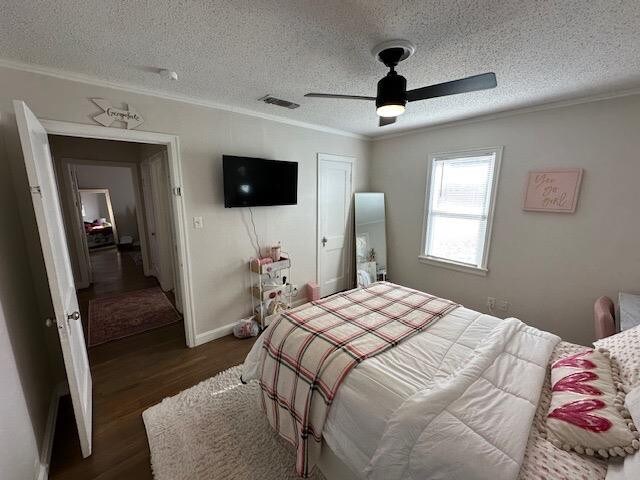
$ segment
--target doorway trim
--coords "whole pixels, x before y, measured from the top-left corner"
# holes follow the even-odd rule
[[[186,344],[190,347],[196,347],[195,310],[193,299],[190,262],[190,252],[188,238],[188,225],[184,197],[184,192],[179,143],[179,137],[175,135],[135,130],[118,129],[99,126],[52,120],[39,119],[48,134],[85,138],[101,139],[150,144],[166,145],[167,159],[172,197],[173,223],[175,227],[178,263],[177,268],[180,279]]]
[[[344,267],[348,281],[352,281],[352,263],[351,258],[353,247],[353,237],[352,233],[353,219],[354,170],[354,166],[356,158],[352,156],[337,154],[331,154],[318,152],[317,156],[316,175],[316,230],[315,234],[316,250],[316,281],[319,287],[321,282],[320,273],[320,243],[319,241],[320,233],[320,165],[322,160],[325,160],[344,163],[349,163],[351,170],[348,218],[348,235],[345,241],[349,247],[345,250],[349,253],[343,260],[345,263]]]

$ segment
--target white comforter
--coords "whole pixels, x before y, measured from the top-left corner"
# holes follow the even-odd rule
[[[482,350],[495,329],[512,322],[460,307],[444,317],[425,331],[409,339],[392,349],[364,362],[354,369],[344,381],[330,409],[323,434],[326,443],[342,461],[360,478],[365,478],[365,471],[370,471],[369,475],[375,475],[374,465],[380,466],[384,456],[392,454],[393,450],[384,449],[385,439],[392,433],[386,429],[395,420],[400,420],[400,416],[413,402],[405,403],[410,399],[431,391],[437,392],[458,376]],[[259,338],[245,361],[243,377],[247,380],[259,378],[259,355],[262,344]],[[547,358],[559,338],[525,326],[529,332],[535,332],[548,340],[549,346],[544,348],[541,355]],[[469,412],[475,411],[482,415],[492,409],[491,404],[492,398],[480,398]],[[534,366],[531,370],[542,370],[540,380],[532,380],[537,386],[535,405],[545,371]],[[430,464],[427,471],[418,474],[416,478],[434,478]],[[526,343],[518,346],[526,353],[517,354],[525,359],[529,352]],[[484,469],[489,459],[476,459],[476,466],[480,463]],[[444,478],[452,479],[465,477],[447,473]],[[527,430],[520,442],[524,444],[531,422],[529,417]],[[483,403],[487,405],[485,412],[480,407]],[[541,356],[539,365],[546,365]],[[415,423],[421,414],[410,420]]]
[[[373,480],[463,479],[509,480],[517,478],[523,458],[532,422],[537,406],[549,358],[559,338],[526,325],[516,319],[509,319],[497,325],[474,354],[467,365],[456,374],[431,388],[422,390],[407,399],[389,420],[382,438],[367,470],[367,477]]]

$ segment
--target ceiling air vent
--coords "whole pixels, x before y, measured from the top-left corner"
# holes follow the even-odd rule
[[[276,98],[270,95],[265,96],[260,98],[259,101],[262,101],[268,104],[272,104],[278,106],[290,109],[294,109],[299,107],[300,105],[289,101]]]

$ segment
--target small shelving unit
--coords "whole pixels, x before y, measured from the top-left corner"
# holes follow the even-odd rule
[[[257,322],[263,330],[270,322],[282,309],[290,309],[292,303],[291,262],[289,258],[281,257],[280,261],[262,264],[259,264],[256,259],[252,259],[249,263],[251,275],[251,285],[252,311]],[[273,311],[273,302],[280,302],[281,310]]]

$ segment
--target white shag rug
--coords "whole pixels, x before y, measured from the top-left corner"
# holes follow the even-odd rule
[[[220,480],[278,480],[297,479],[295,472],[295,453],[293,448],[272,430],[260,408],[259,401],[259,386],[255,381],[243,386],[240,381],[241,366],[235,366],[144,411],[143,416],[151,453],[151,464],[155,480]],[[324,480],[322,474],[316,470],[313,480]]]

